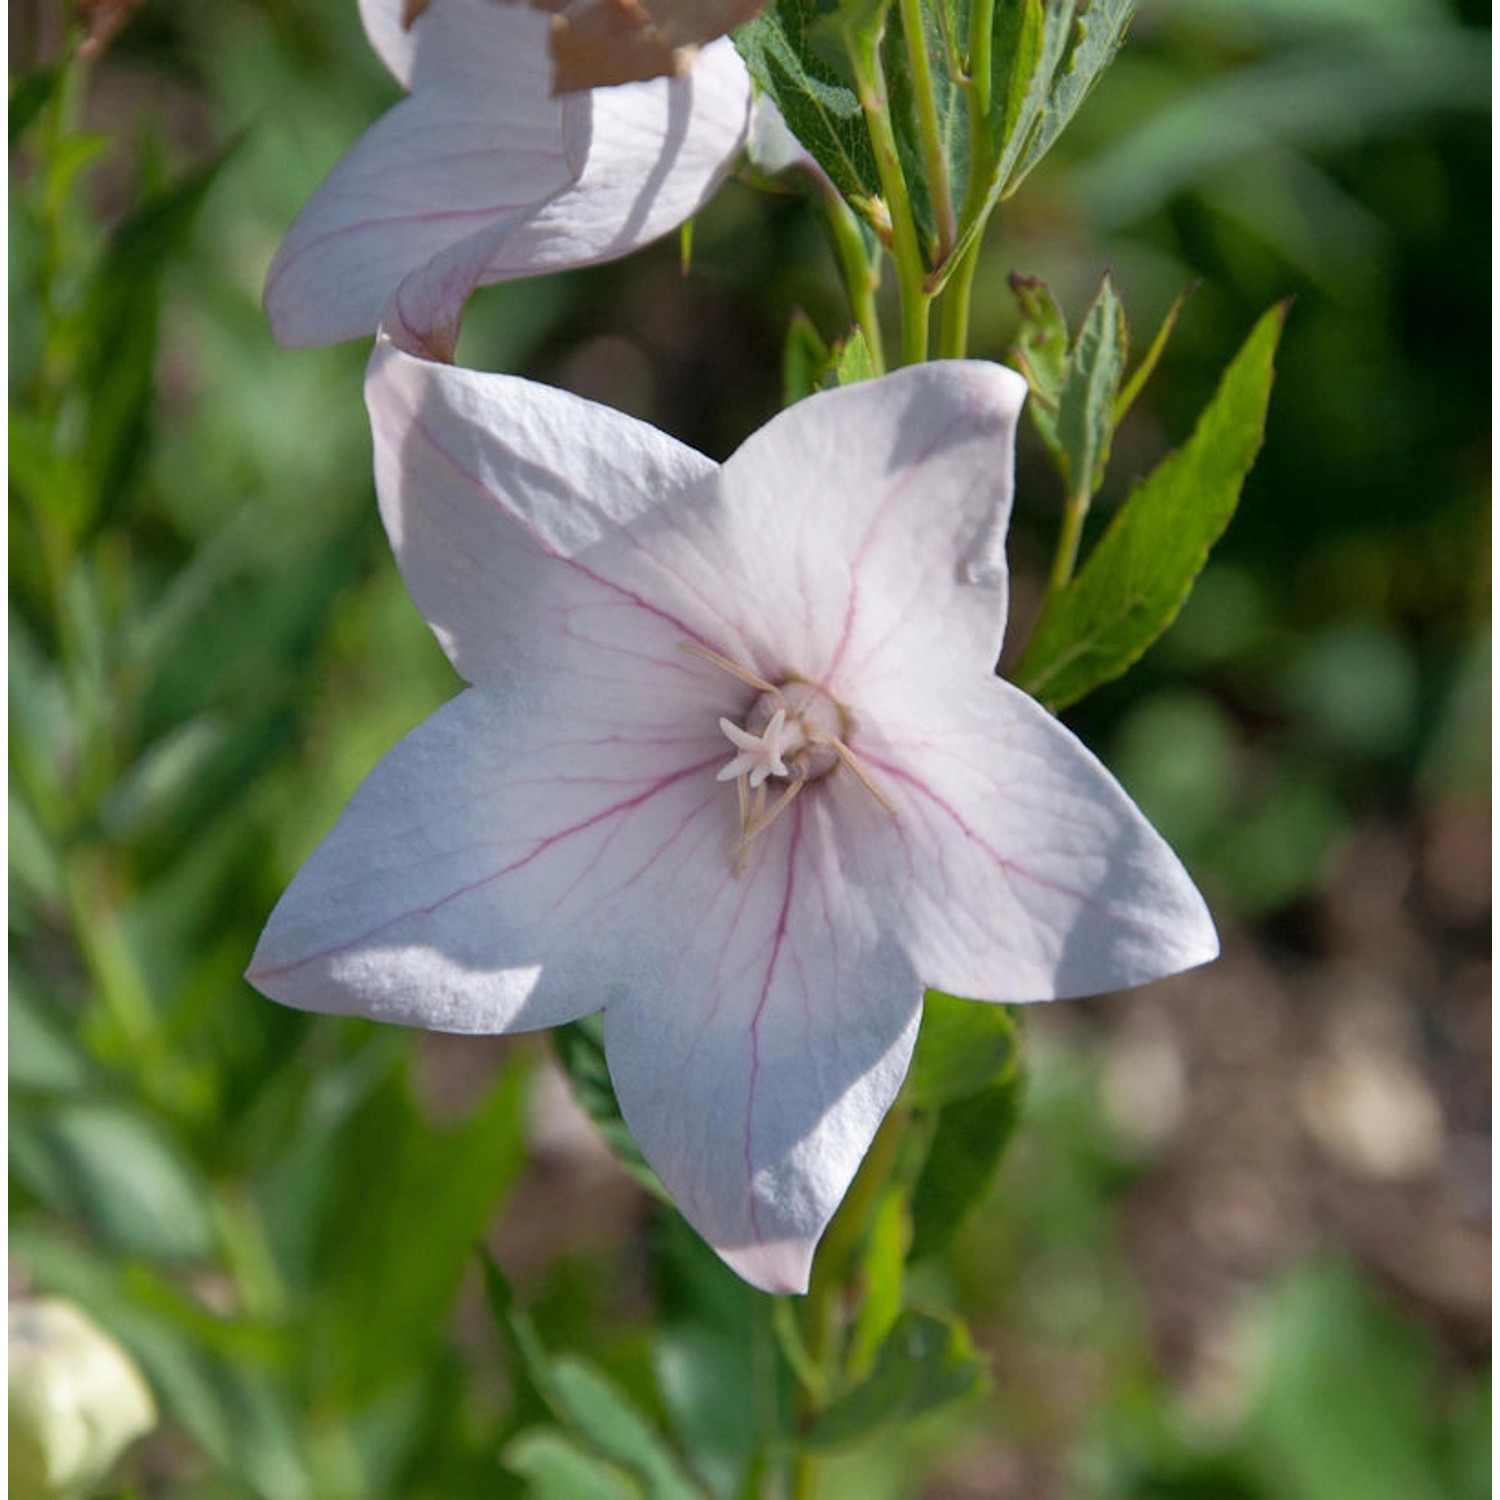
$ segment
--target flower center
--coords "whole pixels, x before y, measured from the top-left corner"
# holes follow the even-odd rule
[[[717,775],[721,782],[746,777],[751,789],[759,789],[769,778],[807,784],[824,778],[841,763],[836,746],[849,731],[848,713],[822,690],[800,679],[791,679],[762,692],[749,709],[742,727],[722,718],[719,725],[738,753]]]
[[[717,775],[718,781],[735,781],[741,832],[733,850],[737,869],[750,843],[786,809],[802,790],[844,765],[887,812],[895,811],[846,742],[853,723],[847,710],[817,685],[792,674],[776,684],[697,643],[687,643],[685,648],[747,685],[761,690],[740,725],[721,717],[718,723],[735,753]]]

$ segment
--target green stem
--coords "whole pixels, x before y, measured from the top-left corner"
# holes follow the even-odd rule
[[[896,265],[901,296],[901,364],[921,363],[927,358],[930,296],[926,289],[923,259],[905,179],[889,115],[888,92],[877,39],[850,39],[847,46],[855,75],[857,91],[871,141],[882,192],[891,224],[891,249]]]
[[[865,242],[854,215],[836,189],[820,176],[819,193],[853,316],[864,337],[876,375],[886,372],[884,346],[875,298],[879,282],[878,264],[867,254]]]
[[[904,1099],[898,1099],[878,1130],[850,1188],[819,1244],[804,1308],[802,1346],[808,1365],[822,1377],[804,1392],[800,1424],[805,1432],[838,1387],[841,1361],[840,1297],[851,1278],[851,1262],[898,1160],[909,1117]],[[822,1458],[801,1446],[792,1466],[791,1500],[815,1500]]]
[[[981,240],[976,237],[962,254],[941,299],[939,326],[939,353],[942,358],[962,358],[966,355],[970,320],[972,287],[979,259]]]
[[[1090,505],[1090,496],[1087,487],[1069,496],[1066,502],[1056,550],[1048,582],[1047,595],[1048,601],[1068,585],[1075,568],[1085,519]]]
[[[952,249],[956,228],[946,155],[943,148],[931,63],[925,44],[920,0],[899,0],[900,15],[909,63],[928,189],[932,205],[937,235],[937,261],[941,264]]]
[[[994,0],[971,0],[969,15],[969,67],[971,140],[982,127],[988,140],[992,98]]]

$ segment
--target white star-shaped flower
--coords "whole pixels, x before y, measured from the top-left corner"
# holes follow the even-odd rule
[[[325,344],[373,333],[391,301],[411,340],[429,349],[450,349],[466,297],[477,286],[620,257],[679,227],[711,195],[744,147],[750,126],[751,90],[747,72],[727,39],[702,47],[683,76],[553,96],[547,10],[493,0],[431,0],[408,25],[403,19],[407,0],[361,0],[360,10],[371,44],[410,95],[374,124],[334,167],[285,236],[269,271],[264,302],[277,340],[288,347]]]
[[[470,688],[411,734],[375,770],[274,910],[249,972],[258,987],[290,1005],[461,1032],[525,1031],[603,1010],[609,1066],[627,1123],[687,1218],[741,1275],[772,1292],[805,1288],[813,1248],[904,1078],[927,986],[988,1001],[1034,1001],[1116,989],[1202,963],[1218,951],[1211,919],[1187,873],[1114,780],[1066,728],[994,672],[1007,603],[1003,552],[1022,379],[993,364],[942,361],[812,397],[776,417],[721,466],[633,419],[550,388],[425,361],[380,338],[367,379],[381,511],[409,589]],[[741,754],[725,767],[725,720]]]

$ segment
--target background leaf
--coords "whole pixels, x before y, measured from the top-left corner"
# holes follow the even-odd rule
[[[1075,578],[1049,602],[1015,671],[1016,683],[1054,709],[1064,708],[1130,666],[1174,619],[1213,546],[1232,517],[1243,481],[1260,447],[1273,374],[1273,358],[1287,310],[1280,304],[1261,319],[1228,369],[1186,446],[1170,455],[1131,494]]]

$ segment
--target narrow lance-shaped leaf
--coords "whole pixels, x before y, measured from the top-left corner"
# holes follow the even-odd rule
[[[1187,299],[1198,285],[1196,280],[1187,286],[1171,304],[1146,352],[1116,398],[1113,415],[1114,425],[1118,427],[1155,370]]]
[[[1076,577],[1048,603],[1014,675],[1017,684],[1055,710],[1066,706],[1127,669],[1176,617],[1211,549],[1232,517],[1244,479],[1260,447],[1273,373],[1273,358],[1288,306],[1283,302],[1263,316],[1235,358],[1187,444],[1166,458],[1132,493]]]
[[[1114,431],[1114,406],[1127,351],[1127,333],[1123,309],[1109,277],[1105,277],[1071,351],[1059,398],[1056,431],[1066,469],[1065,478],[1070,495],[1082,494],[1091,498],[1101,485]]]

